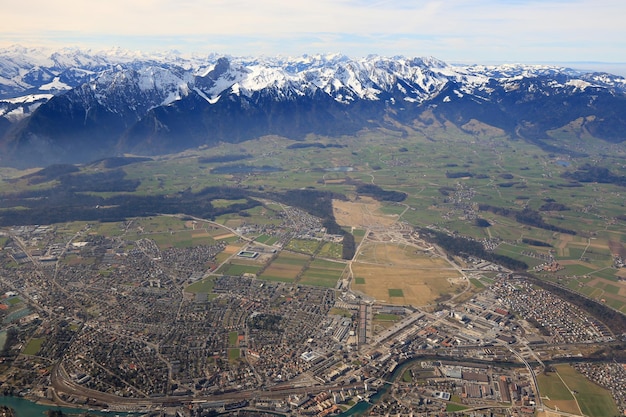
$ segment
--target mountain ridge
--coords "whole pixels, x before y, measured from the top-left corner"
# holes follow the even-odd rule
[[[599,140],[620,143],[626,138],[626,78],[605,73],[587,73],[556,66],[511,64],[496,66],[474,65],[451,65],[432,57],[412,58],[370,56],[356,60],[340,54],[306,55],[296,58],[243,58],[212,55],[189,57],[172,54],[134,54],[122,50],[94,53],[73,49],[58,51],[47,56],[40,51],[15,48],[0,51],[0,146],[3,152],[0,164],[20,166],[66,162],[80,162],[127,153],[157,155],[220,142],[239,142],[270,134],[301,140],[310,134],[331,136],[354,135],[361,130],[403,124],[410,126],[427,110],[458,126],[477,120],[504,131],[511,137],[533,141],[540,146],[550,130],[562,127],[582,117],[586,120],[586,131]]]

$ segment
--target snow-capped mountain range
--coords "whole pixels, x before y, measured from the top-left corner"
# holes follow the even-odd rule
[[[626,138],[626,78],[604,73],[587,73],[555,66],[503,65],[497,66],[451,65],[434,58],[372,57],[353,59],[340,54],[310,55],[294,58],[253,58],[209,56],[184,56],[178,53],[144,54],[117,49],[95,52],[76,49],[50,50],[14,47],[0,51],[0,143],[3,148],[1,164],[45,164],[55,162],[77,162],[118,153],[164,153],[225,141],[241,141],[269,134],[275,134],[298,140],[310,133],[336,136],[387,125],[412,125],[426,116],[448,120],[461,127],[473,119],[540,144],[546,132],[583,118],[586,131],[597,138],[619,143]]]

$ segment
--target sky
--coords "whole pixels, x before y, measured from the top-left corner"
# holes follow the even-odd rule
[[[290,56],[321,53],[342,53],[354,58],[375,54],[386,56],[432,56],[453,63],[482,64],[511,62],[522,63],[554,63],[583,62],[590,66],[600,63],[626,63],[626,0],[105,0],[27,0],[0,0],[0,48],[16,44],[26,46],[75,46],[98,50],[112,47],[148,51],[178,50],[187,53],[214,53],[238,56]]]

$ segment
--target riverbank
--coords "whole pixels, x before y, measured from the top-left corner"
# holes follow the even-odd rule
[[[60,411],[71,416],[77,416],[88,412],[90,415],[105,416],[111,416],[113,413],[103,411],[74,407],[60,406],[50,401],[44,400],[33,401],[24,397],[0,396],[0,406],[5,406],[13,408],[15,417],[41,417],[45,415],[48,410]],[[116,412],[112,415],[122,416],[126,416],[130,413]]]

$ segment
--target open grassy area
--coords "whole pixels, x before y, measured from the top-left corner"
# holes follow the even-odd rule
[[[586,377],[578,372],[571,366],[565,364],[556,366],[557,371],[567,385],[574,393],[583,414],[591,417],[614,416],[618,415],[618,410],[610,392],[588,380]]]
[[[31,356],[37,355],[42,346],[45,341],[45,338],[31,338],[24,349],[22,353],[26,355],[33,355]]]
[[[6,303],[10,305],[10,306],[14,306],[22,302],[21,298],[17,297],[11,297],[6,300]]]
[[[286,248],[286,249],[306,254],[312,255],[316,253],[322,242],[318,240],[304,239],[291,239]]]
[[[264,271],[260,276],[260,278],[272,281],[281,281],[290,282],[294,281],[303,270],[305,266],[310,262],[310,257],[305,255],[298,254],[287,252],[281,252],[274,260]]]
[[[352,317],[352,312],[351,314],[350,310],[344,308],[332,307],[329,313],[331,315],[339,315],[345,317]]]
[[[241,358],[241,350],[238,348],[229,348],[228,351],[228,357],[229,361],[235,361]]]
[[[480,280],[473,278],[471,278],[470,281],[477,289],[481,289],[485,288],[485,286]]]
[[[538,375],[538,381],[540,386],[540,390],[545,403],[552,408],[558,407],[559,410],[576,414],[584,414],[592,417],[613,416],[618,415],[618,410],[610,392],[588,380],[585,376],[581,374],[568,364],[555,365],[556,372],[545,375]]]
[[[236,276],[241,276],[245,274],[257,274],[262,267],[262,264],[244,264],[234,261],[231,263],[227,263],[222,266],[217,272],[217,273],[225,275]]]
[[[449,403],[447,404],[446,405],[446,412],[456,412],[465,410],[469,408],[469,407],[462,405],[453,403]]]
[[[393,297],[404,297],[404,293],[402,289],[390,288],[388,290],[388,294],[390,298]]]
[[[319,259],[315,259],[310,263],[308,267],[304,272],[299,282],[306,285],[322,286],[332,288],[336,286],[337,282],[341,277],[345,268],[345,263],[333,262]]]
[[[548,407],[553,408],[558,407],[559,410],[577,415],[581,413],[581,412],[571,392],[563,382],[557,373],[550,373],[548,374],[539,374],[537,377],[540,392],[544,402]]]
[[[236,331],[230,331],[228,335],[228,342],[230,347],[237,347],[238,345],[238,339],[239,333]]]
[[[192,284],[185,288],[185,291],[191,293],[209,293],[213,291],[214,283],[213,278],[206,278],[196,282]]]
[[[263,234],[259,236],[254,240],[257,242],[268,245],[272,245],[276,243],[279,239],[275,236],[271,236],[266,234]]]
[[[244,199],[229,200],[223,199],[215,199],[211,201],[211,203],[214,207],[223,208],[228,207],[235,204],[239,204],[246,203],[246,200]]]
[[[338,243],[330,242],[324,242],[317,255],[318,256],[323,258],[342,259],[342,254],[343,248],[342,244]]]

